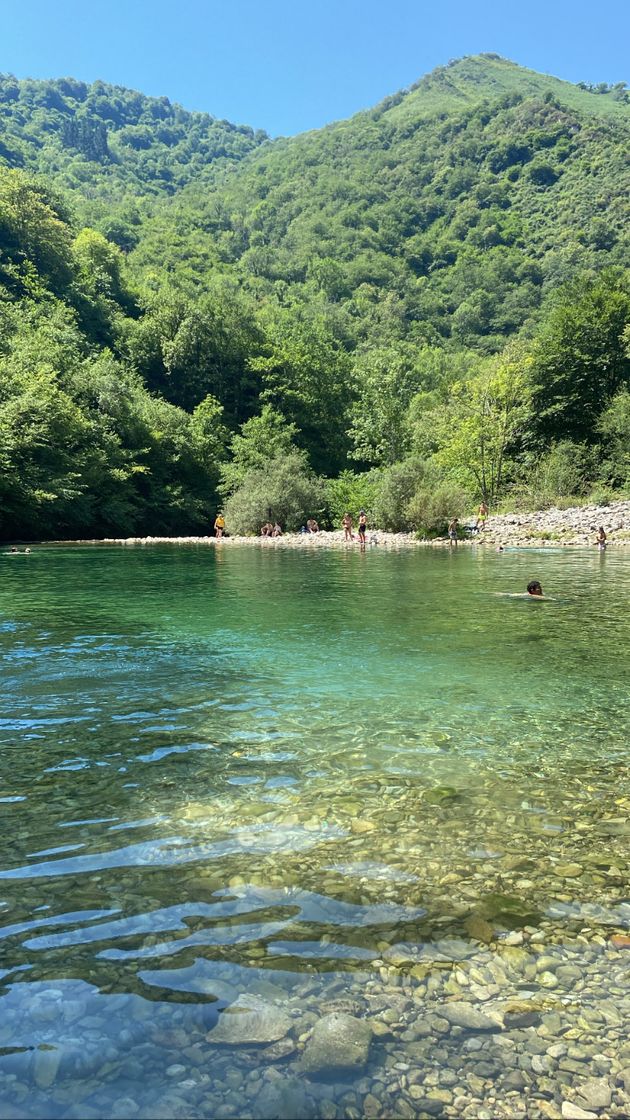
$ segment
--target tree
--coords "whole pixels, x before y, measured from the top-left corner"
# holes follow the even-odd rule
[[[597,442],[597,425],[600,414],[619,389],[630,384],[630,359],[623,343],[623,333],[630,320],[630,292],[626,281],[610,270],[597,278],[582,278],[571,283],[561,292],[542,325],[535,349],[532,374],[535,386],[534,397],[537,430],[544,439],[571,439],[578,442]]]
[[[315,469],[325,473],[334,474],[344,465],[348,446],[346,431],[351,392],[349,356],[328,326],[324,317],[319,312],[308,318],[278,310],[266,313],[262,320],[265,334],[265,355],[250,360],[249,366],[262,376],[261,402],[270,404],[297,427],[296,441],[306,450]]]
[[[233,436],[230,445],[231,459],[222,466],[220,490],[225,497],[241,485],[249,472],[261,469],[271,460],[280,458],[296,450],[294,440],[297,430],[296,426],[287,422],[284,417],[269,405],[264,405],[260,414],[250,419],[241,426],[241,433]]]
[[[366,349],[358,355],[353,368],[356,391],[356,401],[348,434],[352,442],[351,458],[367,464],[390,465],[403,457],[409,449],[410,436],[407,417],[410,400],[420,387],[421,376],[414,362],[417,353],[409,346],[383,347]]]
[[[324,492],[322,484],[309,469],[304,452],[293,451],[288,454],[270,460],[262,467],[247,473],[241,484],[228,500],[225,506],[225,515],[228,532],[239,534],[257,533],[263,523],[269,519],[278,521],[286,531],[296,531],[311,516],[319,516],[324,507]]]
[[[46,286],[56,294],[63,294],[72,280],[74,272],[71,248],[71,231],[66,221],[67,215],[60,200],[50,191],[21,171],[7,171],[3,166],[0,170],[0,281],[18,294],[40,295]]]
[[[494,503],[504,484],[509,455],[525,436],[532,417],[530,373],[532,358],[522,344],[515,342],[508,345],[500,356],[488,361],[471,381],[454,383],[445,404],[435,409],[429,418],[433,425],[438,446],[436,461],[454,477],[466,484],[474,484],[477,493],[488,503]]]
[[[623,387],[612,399],[598,421],[598,432],[603,440],[603,456],[600,470],[603,479],[614,486],[626,487],[630,486],[630,390]]]

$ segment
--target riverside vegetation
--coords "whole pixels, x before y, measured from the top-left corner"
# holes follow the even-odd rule
[[[384,530],[441,532],[446,519],[480,501],[531,509],[570,494],[607,501],[630,485],[630,293],[628,245],[630,102],[624,83],[587,88],[540,75],[491,54],[455,61],[355,118],[291,139],[279,139],[102,82],[0,80],[0,532],[4,538],[203,532],[220,504],[234,532],[252,532],[272,512],[290,530],[312,513],[326,526],[363,506]]]

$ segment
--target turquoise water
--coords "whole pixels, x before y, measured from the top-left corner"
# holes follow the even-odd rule
[[[608,1075],[622,1059],[623,1027],[611,1006],[628,999],[625,955],[616,942],[630,922],[627,890],[630,554],[620,552],[437,550],[298,551],[226,547],[41,547],[28,556],[1,556],[0,651],[3,672],[0,729],[0,982],[0,1111],[5,1116],[351,1116],[382,1115],[467,1115],[459,1099],[495,1100],[493,1115],[514,1115],[514,1090],[535,1117],[566,1096],[566,1061],[581,1061],[583,1077]],[[323,1016],[342,1013],[374,1027],[369,1056],[354,1069],[303,1071],[314,1029]],[[501,1034],[483,1034],[482,1062],[468,1030],[443,1018],[444,1006],[462,1001],[495,1016]],[[552,599],[538,603],[499,594],[519,590],[535,577]],[[525,1028],[508,1001],[527,1001],[536,1020]],[[237,1009],[246,1006],[241,1039],[233,1037]],[[543,1070],[531,1061],[532,1039],[538,1040]],[[585,1052],[581,1059],[566,1058],[570,1045]]]

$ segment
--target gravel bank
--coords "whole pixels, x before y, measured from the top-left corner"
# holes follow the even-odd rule
[[[485,531],[465,539],[462,543],[484,544],[520,547],[594,546],[596,530],[602,525],[607,533],[609,548],[630,546],[630,499],[604,505],[589,505],[561,510],[556,508],[530,513],[490,515]],[[221,547],[231,547],[236,544],[253,547],[302,549],[325,548],[359,548],[357,537],[353,543],[345,542],[342,530],[330,532],[322,531],[316,534],[286,534],[279,538],[229,536],[220,541]],[[369,530],[367,539],[368,547],[383,546],[392,549],[415,547],[442,547],[450,545],[446,538],[439,538],[433,541],[423,541],[408,533],[389,533],[378,530]],[[177,537],[147,536],[145,537],[111,538],[100,541],[79,541],[74,543],[98,543],[128,545],[181,544],[218,545],[214,536],[183,536]]]

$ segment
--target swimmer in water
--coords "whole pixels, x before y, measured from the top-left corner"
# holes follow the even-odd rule
[[[544,598],[542,586],[539,581],[534,580],[529,582],[527,586],[527,591],[528,595],[537,598]]]

